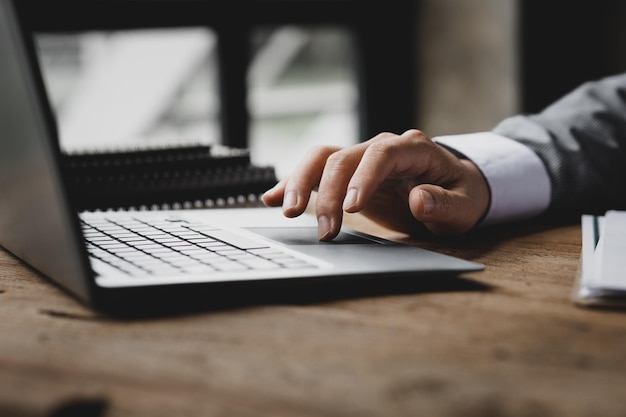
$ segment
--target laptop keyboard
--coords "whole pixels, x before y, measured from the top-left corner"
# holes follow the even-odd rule
[[[303,258],[281,249],[205,223],[197,223],[180,220],[160,220],[147,222],[134,218],[111,220],[107,219],[89,220],[81,220],[82,229],[94,270],[98,272],[98,266],[102,263],[134,276],[151,275],[166,275],[186,273],[207,273],[218,271],[276,270],[287,268],[313,268],[317,266]]]

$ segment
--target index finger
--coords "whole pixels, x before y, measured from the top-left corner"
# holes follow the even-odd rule
[[[283,213],[288,217],[294,217],[303,213],[307,206],[312,192],[319,186],[327,159],[333,154],[341,150],[341,147],[333,146],[316,146],[309,151],[305,157],[297,166],[289,177],[283,181],[278,192],[282,194],[282,201]]]

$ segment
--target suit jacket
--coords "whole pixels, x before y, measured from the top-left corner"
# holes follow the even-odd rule
[[[550,211],[589,212],[600,212],[610,209],[626,209],[626,73],[584,84],[538,114],[517,116],[504,120],[494,129],[495,133],[515,140],[531,148],[545,163],[552,182],[552,195]]]

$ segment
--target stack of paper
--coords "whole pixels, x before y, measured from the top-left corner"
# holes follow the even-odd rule
[[[593,306],[626,307],[626,211],[609,211],[603,216],[582,215],[582,248],[581,261],[578,272],[577,280],[573,295],[574,302],[580,305]]]

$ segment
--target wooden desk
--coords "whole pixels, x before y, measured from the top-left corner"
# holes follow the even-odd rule
[[[580,250],[580,227],[576,225],[545,228],[538,226],[518,227],[454,242],[419,242],[423,246],[486,264],[486,270],[439,284],[437,278],[413,284],[382,284],[335,297],[240,308],[142,320],[113,320],[99,315],[81,305],[7,253],[0,252],[0,416],[221,416],[606,416],[624,416],[626,412],[626,317],[622,312],[585,310],[574,306],[569,299]],[[402,238],[354,218],[349,219],[353,226],[389,237]]]

